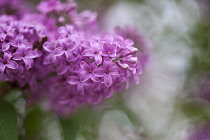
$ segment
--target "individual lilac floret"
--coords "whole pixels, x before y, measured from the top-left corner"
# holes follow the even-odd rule
[[[114,57],[116,56],[116,52],[117,46],[114,44],[112,44],[104,43],[103,48],[102,54],[103,56]]]
[[[101,42],[91,42],[90,45],[91,48],[88,48],[83,51],[83,55],[85,56],[94,57],[95,61],[97,65],[101,63],[102,62],[102,58],[101,53],[102,55],[102,49],[103,43]]]
[[[0,74],[1,76],[4,72],[5,68],[13,69],[17,69],[18,67],[18,65],[15,61],[11,60],[12,54],[8,52],[5,52],[4,55],[3,60],[1,57],[0,60]]]
[[[60,56],[64,54],[65,54],[67,61],[70,61],[75,60],[75,59],[72,54],[72,52],[75,48],[75,42],[72,41],[68,42],[68,40],[64,38],[65,39],[59,39],[58,46],[53,52],[54,55],[56,56]]]
[[[120,69],[116,67],[114,63],[111,61],[112,60],[108,58],[104,60],[103,66],[100,67],[93,71],[94,74],[100,77],[103,77],[104,78],[104,82],[107,87],[110,87],[112,85],[113,81],[112,75],[113,76],[119,76],[120,74]]]
[[[34,61],[33,59],[41,56],[40,52],[36,51],[34,51],[30,50],[25,46],[23,47],[17,51],[13,54],[13,59],[16,60],[23,60],[25,64],[25,67],[27,70],[33,66]]]
[[[81,71],[82,75],[80,78],[81,81],[84,82],[88,80],[89,78],[95,82],[98,82],[99,80],[99,78],[93,73],[97,67],[96,63],[93,63],[89,65],[85,62],[83,60],[80,64],[81,69],[80,73]]]

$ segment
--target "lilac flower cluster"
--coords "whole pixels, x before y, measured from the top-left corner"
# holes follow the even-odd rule
[[[34,63],[34,60],[42,55],[42,52],[38,50],[37,46],[32,46],[42,38],[42,34],[40,29],[36,26],[26,24],[22,21],[17,21],[13,19],[13,20],[8,17],[9,18],[4,20],[6,21],[0,22],[0,47],[1,45],[0,52],[0,75],[5,78],[2,79],[12,81],[17,80],[20,86],[24,86],[24,82],[20,82],[25,79],[24,73],[28,71],[29,69],[33,67]]]
[[[0,16],[0,69],[1,81],[8,81],[23,89],[27,89],[30,93],[29,101],[32,103],[41,97],[45,96],[51,108],[55,110],[58,114],[68,113],[75,109],[79,106],[86,103],[97,104],[103,100],[101,99],[111,97],[114,93],[122,90],[124,86],[128,89],[130,81],[134,78],[136,83],[139,84],[139,76],[142,72],[142,67],[145,61],[141,59],[145,53],[138,54],[138,50],[144,48],[140,45],[138,48],[134,47],[142,37],[137,35],[130,35],[126,36],[122,33],[108,34],[101,31],[96,20],[97,15],[95,12],[85,11],[77,14],[77,4],[72,0],[63,3],[58,0],[49,0],[45,1],[41,1],[37,8],[37,14],[30,11],[24,13],[20,18],[15,15],[11,16],[4,15]],[[138,40],[132,41],[133,37]]]

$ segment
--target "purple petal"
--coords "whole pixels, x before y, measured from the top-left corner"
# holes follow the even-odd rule
[[[64,51],[62,47],[59,47],[57,48],[53,51],[53,54],[56,56],[61,56],[65,51],[65,49]]]
[[[114,91],[119,92],[122,90],[123,86],[119,84],[116,84],[112,87]]]
[[[99,80],[99,78],[93,74],[91,74],[90,78],[91,76],[91,78],[94,82],[98,82]]]
[[[46,51],[51,52],[55,51],[54,50],[54,46],[50,43],[46,42],[47,43],[44,43],[43,47]]]
[[[83,74],[82,75],[80,78],[81,81],[83,82],[87,81],[90,77],[90,74],[86,72]]]
[[[65,55],[68,62],[73,61],[77,59],[77,57],[74,57],[71,51],[65,51]]]
[[[6,65],[7,67],[13,69],[17,69],[18,68],[18,64],[14,61],[8,61],[8,63]]]
[[[0,33],[0,41],[4,41],[6,37],[7,36],[3,33]]]
[[[68,69],[68,67],[66,66],[62,66],[60,67],[59,67],[57,71],[58,75],[62,75],[66,73]]]
[[[93,50],[101,50],[103,45],[103,43],[101,42],[91,42],[90,44]]]
[[[82,83],[78,83],[77,88],[78,93],[83,94],[84,94],[84,85]]]
[[[56,56],[52,53],[50,53],[47,58],[46,61],[47,59],[48,63],[52,63],[55,62],[56,58]]]
[[[10,43],[3,42],[2,45],[2,50],[5,51],[9,49],[10,47]]]
[[[5,52],[4,55],[4,60],[9,61],[11,59],[12,55],[10,52]]]
[[[94,61],[90,66],[90,69],[95,70],[98,66]]]
[[[25,67],[27,70],[32,67],[33,63],[34,63],[33,60],[34,59],[27,58],[23,58],[24,64],[25,62]]]
[[[130,79],[128,78],[127,77],[125,81],[126,83],[126,89],[128,89],[130,85]]]
[[[31,52],[27,52],[25,56],[25,57],[30,58],[35,58],[39,55],[38,52],[30,51]]]
[[[0,75],[2,75],[5,69],[5,65],[0,65]]]
[[[95,91],[100,89],[101,85],[101,82],[95,82],[91,85],[90,89],[91,91]]]
[[[134,74],[134,79],[136,84],[139,84],[139,76],[136,74]]]
[[[104,82],[107,87],[110,87],[112,84],[112,78],[110,74],[105,74],[104,77]]]
[[[88,102],[95,105],[96,104],[98,104],[102,99],[102,97],[100,93],[98,92],[94,93],[91,93],[88,99]]]
[[[102,60],[102,59],[101,55],[95,55],[94,58],[97,65],[101,64]]]
[[[128,39],[126,39],[124,43],[126,46],[130,46],[134,45],[134,42],[132,40]]]
[[[107,58],[104,60],[104,67],[111,69],[109,68],[113,67],[113,63],[111,59]]]
[[[71,34],[73,30],[73,26],[70,25],[66,25],[66,32],[70,34]]]
[[[106,89],[102,92],[102,96],[105,98],[110,98],[113,94],[113,89],[112,88],[108,88]]]
[[[26,45],[21,43],[22,44],[19,44],[16,52],[22,52],[22,53],[27,51],[29,49]]]
[[[58,42],[61,48],[62,47],[66,47],[67,42],[68,43],[66,38],[64,37],[60,37],[62,38],[59,38]]]
[[[93,56],[94,55],[94,51],[90,49],[87,49],[83,51],[83,55],[86,56]]]
[[[66,33],[66,27],[60,27],[58,30],[59,33]]]
[[[75,76],[69,76],[68,79],[68,83],[74,85],[78,84],[79,82],[79,78]]]
[[[73,30],[73,27],[68,25],[64,26],[66,27],[60,27],[58,30],[59,33],[67,33],[71,34]]]
[[[112,75],[120,75],[120,71],[119,68],[111,68],[110,70],[109,68],[109,73]]]
[[[88,72],[90,70],[90,66],[84,61],[81,61],[80,65],[81,69],[82,69]]]
[[[98,68],[94,70],[93,73],[97,76],[101,77],[104,76],[106,70],[103,68]]]
[[[24,37],[20,32],[15,38],[18,42],[23,42],[21,41],[25,38]]]
[[[74,49],[75,47],[75,42],[71,41],[73,42],[68,43],[67,46],[67,47],[69,51]]]
[[[0,62],[2,65],[5,61],[5,60],[0,57]]]
[[[22,60],[23,56],[22,58],[22,53],[18,52],[17,52],[13,54],[13,59],[16,60]]]
[[[114,38],[110,35],[106,35],[103,39],[105,41],[111,44],[113,42]]]

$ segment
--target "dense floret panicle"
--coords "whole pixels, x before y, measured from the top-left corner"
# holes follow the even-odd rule
[[[65,91],[67,92],[69,88],[69,95],[63,95],[66,96],[71,97],[71,100],[67,98],[65,102],[63,100],[61,105],[66,104],[71,104],[72,100],[76,102],[74,98],[78,98],[84,101],[81,103],[87,102],[93,104],[97,104],[104,98],[108,98],[113,95],[114,92],[119,92],[123,87],[123,83],[126,82],[126,88],[128,88],[131,79],[133,76],[137,84],[139,83],[138,75],[142,73],[142,69],[137,57],[138,49],[133,46],[134,42],[129,39],[125,39],[121,36],[117,35],[112,35],[108,34],[102,35],[85,36],[85,32],[81,32],[77,30],[73,26],[67,25],[59,28],[58,30],[61,35],[56,41],[52,42],[47,42],[42,46],[47,53],[44,64],[48,65],[52,65],[56,70],[57,75],[65,79],[62,83],[69,83],[64,87],[68,87]],[[60,103],[59,98],[60,97],[56,97],[56,103]],[[58,92],[57,94],[53,94],[53,96],[60,95]],[[58,89],[56,90],[52,90],[56,93]],[[55,107],[55,102],[53,104]]]
[[[25,72],[33,67],[35,59],[41,57],[42,53],[39,49],[42,47],[35,44],[39,43],[42,39],[43,35],[41,29],[37,26],[26,23],[22,22],[24,21],[10,20],[13,19],[8,17],[4,19],[6,20],[1,20],[0,25],[0,76],[4,76],[5,80],[13,81],[15,79],[19,81],[24,79],[22,78],[25,77]]]
[[[37,12],[30,11],[29,8],[22,8],[23,12],[19,15],[11,11],[10,15],[0,15],[0,77],[1,81],[9,81],[12,86],[16,86],[25,91],[29,92],[28,103],[32,104],[45,95],[51,108],[55,110],[58,114],[64,114],[69,113],[83,104],[97,104],[101,102],[103,98],[109,98],[116,92],[122,91],[123,87],[128,88],[131,80],[134,79],[137,84],[139,83],[139,77],[146,62],[147,58],[146,48],[142,40],[143,37],[133,29],[129,28],[126,29],[118,28],[114,34],[103,33],[97,22],[97,13],[88,10],[78,13],[76,3],[72,0],[68,0],[64,3],[59,0],[46,0],[40,2],[36,8]],[[0,9],[2,5],[14,6],[13,8],[19,9],[23,1],[19,1],[16,7],[13,4],[3,0],[0,4]]]

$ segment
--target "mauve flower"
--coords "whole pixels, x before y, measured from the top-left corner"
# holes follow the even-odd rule
[[[3,52],[8,50],[9,49],[11,45],[11,40],[14,39],[10,36],[6,36],[6,37],[3,42],[2,45],[1,49]]]
[[[16,69],[9,69],[6,71],[7,75],[7,80],[10,81],[19,80],[24,78],[24,73],[23,75],[24,69],[24,67],[22,66],[20,66]]]
[[[78,65],[79,67],[79,62],[75,61],[69,62],[65,59],[67,58],[60,58],[57,62],[59,63],[56,63],[57,69],[57,71],[58,75],[62,75],[66,73],[70,74],[71,73],[75,72],[77,70],[75,70]]]
[[[80,78],[81,81],[84,82],[88,80],[89,78],[95,82],[99,81],[99,79],[93,72],[97,67],[96,63],[93,63],[89,65],[85,62],[83,60],[80,64],[81,69],[80,73],[82,73],[81,77]]]
[[[104,43],[102,52],[102,56],[115,57],[116,56],[116,52],[117,46],[114,44]]]
[[[114,64],[111,59],[107,58],[104,61],[103,66],[100,67],[93,71],[94,74],[100,77],[104,77],[104,82],[107,87],[110,87],[112,84],[113,83],[112,76],[118,76],[120,75],[120,71],[119,68],[117,68]]]
[[[113,80],[113,84],[109,87],[105,86],[102,86],[102,90],[103,88],[102,93],[103,98],[110,98],[114,93],[114,91],[119,92],[121,91],[123,87],[120,83],[124,82],[123,81],[123,79],[119,77],[118,77]]]
[[[58,32],[61,34],[67,35],[71,35],[73,31],[73,26],[69,25],[65,25],[67,26],[63,26],[58,29]]]
[[[72,42],[68,42],[68,40],[64,38],[65,39],[59,39],[58,45],[59,44],[57,48],[53,51],[53,54],[56,56],[60,56],[64,54],[65,54],[67,61],[69,61],[69,62],[74,60],[78,57],[74,57],[72,54],[72,52],[75,48],[75,42],[71,41]]]
[[[27,70],[33,66],[34,62],[33,58],[39,57],[40,55],[41,54],[37,51],[27,50],[29,49],[25,46],[23,47],[13,54],[13,59],[16,60],[23,60],[25,64],[25,67]]]
[[[84,56],[94,57],[96,64],[98,65],[102,62],[102,58],[101,54],[102,52],[102,48],[103,44],[100,42],[91,42],[90,44],[91,48],[87,49],[84,50],[83,53]]]
[[[3,26],[0,26],[0,41],[4,41],[7,36],[12,37],[14,36],[14,29],[10,26],[8,26],[4,25],[6,26],[1,27]]]
[[[11,60],[10,60],[12,56],[12,54],[8,52],[5,52],[4,55],[3,60],[1,57],[0,60],[0,75],[2,75],[3,74],[6,67],[10,69],[17,69],[18,67],[18,65],[15,61]]]
[[[21,33],[19,34],[11,41],[11,45],[17,47],[17,49],[22,48],[20,47],[25,47],[25,46],[29,48],[33,47],[32,46],[32,44],[25,40],[23,35]],[[23,44],[26,46],[21,45]]]
[[[72,85],[76,85],[77,89],[77,92],[80,94],[84,94],[85,87],[86,83],[81,81],[79,77],[73,76],[69,76],[68,79],[68,83]]]

